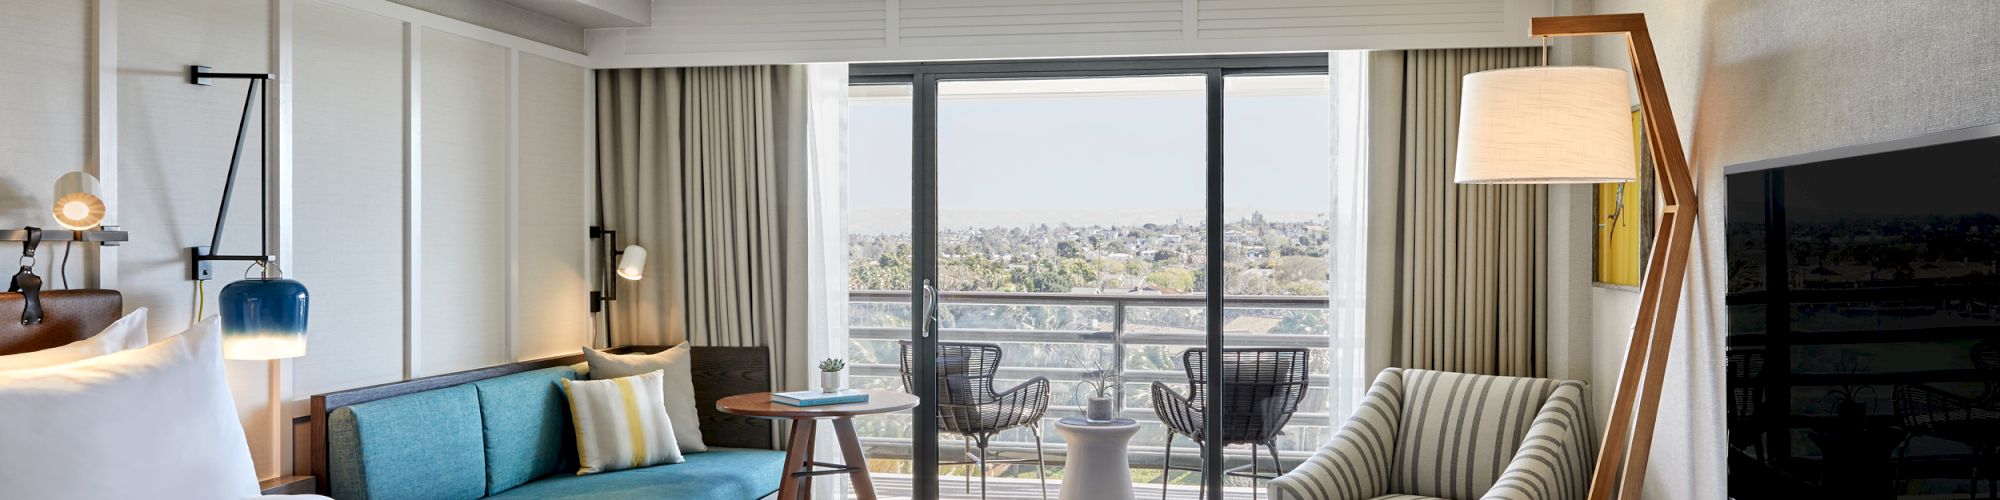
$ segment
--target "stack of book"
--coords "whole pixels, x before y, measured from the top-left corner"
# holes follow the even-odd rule
[[[772,402],[795,406],[804,407],[839,404],[868,402],[868,393],[862,390],[846,389],[832,393],[827,393],[818,390],[772,393]]]

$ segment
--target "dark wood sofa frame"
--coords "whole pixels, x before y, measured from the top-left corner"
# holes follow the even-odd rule
[[[692,377],[704,443],[712,446],[759,449],[775,449],[772,421],[725,414],[716,409],[715,401],[731,395],[771,390],[768,352],[766,347],[692,347]],[[572,355],[531,360],[316,395],[312,397],[310,422],[312,451],[311,472],[319,494],[330,495],[331,485],[328,475],[327,414],[341,407],[545,368],[573,365],[584,361],[582,353]],[[668,348],[661,346],[631,346],[607,350],[613,353],[657,353]]]

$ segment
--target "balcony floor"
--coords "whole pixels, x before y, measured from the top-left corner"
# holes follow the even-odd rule
[[[1002,478],[987,478],[988,500],[1041,500],[1039,481],[1033,479]],[[872,475],[878,498],[882,500],[913,500],[911,475],[877,473]],[[980,500],[978,479],[972,478],[971,493],[967,493],[965,477],[947,475],[942,477],[941,498],[947,500]],[[1198,487],[1174,485],[1167,488],[1166,500],[1199,500]],[[1157,483],[1134,485],[1136,500],[1146,500],[1160,498],[1161,486]],[[1231,500],[1252,500],[1252,489],[1241,486],[1225,487],[1225,498]],[[1060,481],[1051,479],[1048,483],[1048,499],[1056,499],[1060,488]],[[857,498],[850,493],[848,499]],[[1264,497],[1259,491],[1258,497]]]

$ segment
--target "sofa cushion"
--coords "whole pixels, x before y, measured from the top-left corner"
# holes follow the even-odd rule
[[[461,385],[352,405],[336,409],[328,417],[329,475],[333,496],[345,500],[422,498],[443,500],[480,498],[486,491],[486,467],[478,393],[471,385]]]
[[[683,463],[584,475],[555,475],[513,488],[491,497],[495,499],[568,499],[614,500],[637,499],[720,500],[755,500],[777,490],[785,453],[781,451],[711,447],[707,452],[686,455]]]
[[[556,471],[566,455],[573,454],[574,441],[570,438],[568,406],[560,386],[561,380],[576,380],[576,374],[567,367],[554,367],[476,381],[470,384],[476,389],[483,418],[484,449],[486,465],[486,495],[496,494]]]

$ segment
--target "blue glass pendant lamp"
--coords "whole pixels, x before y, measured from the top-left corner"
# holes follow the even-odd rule
[[[219,294],[223,332],[223,352],[226,359],[263,360],[299,357],[305,355],[309,296],[307,289],[302,283],[271,272],[265,277],[243,279],[226,285]]]
[[[262,88],[272,77],[268,74],[248,73],[216,73],[203,66],[192,66],[190,73],[190,84],[207,85],[210,78],[246,79],[250,81],[210,245],[188,249],[192,257],[191,280],[212,279],[212,261],[249,261],[262,268],[262,276],[231,282],[221,290],[218,297],[221,313],[224,358],[240,360],[265,360],[299,357],[305,355],[309,296],[307,288],[297,280],[286,279],[265,246],[269,242],[262,232],[267,225],[261,219],[269,210],[264,194],[268,189],[268,164],[260,157],[260,253],[256,255],[221,255],[217,251],[221,242],[249,122]],[[264,135],[265,126],[260,126],[260,139],[265,146],[270,143]]]

